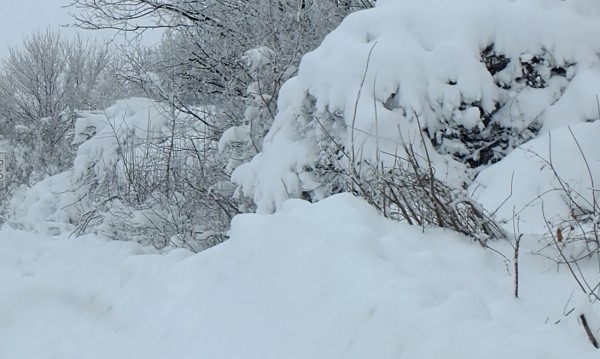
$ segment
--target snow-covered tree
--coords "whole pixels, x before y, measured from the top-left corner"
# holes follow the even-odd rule
[[[72,145],[74,124],[77,110],[85,110],[104,105],[123,93],[122,87],[116,85],[116,79],[109,68],[113,59],[107,46],[84,40],[79,37],[63,37],[58,31],[48,30],[35,32],[25,39],[22,45],[11,48],[9,54],[0,66],[0,132],[5,140],[4,151],[8,152],[8,170],[10,174],[2,195],[6,197],[19,185],[30,187],[41,179],[61,172],[70,167],[73,161],[74,149]]]
[[[449,197],[449,204],[457,204],[462,190],[471,183],[480,170],[499,160],[516,147],[540,133],[563,125],[598,119],[597,98],[600,68],[598,37],[600,9],[595,2],[547,0],[519,1],[498,0],[422,1],[391,1],[378,1],[376,8],[352,14],[326,38],[318,49],[304,56],[297,76],[283,86],[279,95],[277,117],[265,140],[262,151],[248,164],[240,166],[233,174],[234,181],[240,185],[238,194],[250,197],[262,212],[274,212],[288,197],[301,197],[316,201],[338,191],[351,191],[371,198],[385,212],[390,200],[383,190],[395,187],[405,176],[390,177],[398,168],[411,174],[419,181],[425,178],[440,181],[458,193],[458,198]]]
[[[84,11],[76,19],[79,26],[91,29],[111,28],[123,31],[142,32],[149,29],[161,28],[165,30],[161,45],[151,50],[138,49],[129,54],[130,60],[124,75],[145,90],[149,97],[168,103],[181,112],[196,116],[195,107],[214,106],[218,109],[218,119],[208,125],[217,139],[223,134],[219,146],[222,153],[228,156],[212,178],[222,180],[223,171],[230,172],[262,149],[263,139],[275,116],[277,97],[282,84],[295,74],[300,56],[314,48],[348,13],[373,6],[372,2],[365,0],[336,1],[298,0],[258,1],[186,0],[156,1],[75,0],[72,5]],[[216,183],[204,183],[206,188]],[[196,117],[199,122],[205,121],[202,117]]]
[[[74,121],[73,110],[92,108],[106,100],[98,91],[110,59],[108,48],[79,38],[70,39],[64,38],[56,31],[47,30],[35,32],[26,38],[20,47],[11,48],[0,69],[0,95],[2,107],[1,121],[3,134],[13,142],[16,157],[8,162],[13,165],[11,178],[27,184],[48,175],[55,174],[65,169],[72,160],[71,141]]]

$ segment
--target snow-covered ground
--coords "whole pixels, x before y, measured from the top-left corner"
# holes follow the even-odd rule
[[[545,256],[557,256],[537,237],[567,229],[564,221],[574,218],[587,227],[597,224],[600,159],[597,149],[600,79],[599,4],[585,0],[505,0],[403,1],[379,0],[377,8],[352,15],[313,52],[304,57],[297,77],[286,83],[279,97],[279,112],[259,155],[233,173],[239,192],[253,199],[260,213],[235,216],[228,241],[196,255],[181,248],[160,253],[131,242],[107,241],[93,234],[69,238],[79,216],[94,208],[88,195],[91,187],[75,186],[78,179],[92,178],[96,184],[125,166],[119,163],[118,138],[147,137],[148,132],[170,135],[165,118],[149,99],[120,101],[106,111],[85,113],[76,123],[76,144],[80,146],[72,170],[53,176],[17,194],[8,207],[9,221],[0,231],[0,359],[189,358],[227,359],[476,358],[594,358],[598,356],[579,319],[584,313],[595,338],[600,338],[600,306],[584,295],[569,271]],[[314,201],[330,195],[314,173],[332,155],[341,167],[358,155],[369,161],[414,144],[421,156],[428,148],[437,176],[471,195],[509,230],[525,233],[520,252],[519,298],[514,297],[513,239],[488,243],[492,251],[452,232],[411,226],[386,220],[361,200],[346,194],[330,196],[315,204],[287,198],[309,193]],[[580,260],[575,272],[593,287],[598,283],[598,262]],[[566,239],[561,245],[573,252],[573,241],[594,253],[597,241]],[[229,131],[226,140],[240,142],[242,135]],[[350,159],[341,158],[338,144],[350,152]],[[479,147],[492,143],[484,161]]]
[[[514,299],[510,265],[499,255],[452,233],[436,230],[427,231],[383,219],[362,201],[348,195],[336,195],[314,205],[297,199],[286,202],[280,212],[272,215],[245,214],[234,218],[230,241],[196,255],[179,249],[162,256],[131,242],[110,242],[89,236],[79,238],[49,237],[4,228],[0,234],[0,358],[146,358],[276,359],[287,358],[412,358],[597,358],[597,354],[576,317],[584,311],[595,334],[599,335],[598,307],[589,306],[564,268],[557,273],[554,264],[522,249],[521,262],[520,299]],[[512,258],[512,250],[508,243],[494,243],[495,248]],[[592,278],[594,268],[582,268]]]
[[[508,228],[512,229],[517,227],[521,233],[545,233],[547,220],[552,227],[580,212],[593,213],[598,212],[598,190],[595,183],[600,177],[600,153],[597,149],[597,140],[600,133],[600,121],[590,123],[582,123],[555,130],[528,142],[511,152],[506,158],[481,172],[470,189],[470,194],[500,221],[506,223]]]

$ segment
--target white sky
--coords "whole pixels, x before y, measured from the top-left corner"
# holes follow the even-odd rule
[[[62,7],[69,4],[70,0],[0,0],[2,3],[2,8],[0,11],[0,58],[4,58],[8,53],[9,46],[19,46],[22,42],[23,38],[36,30],[44,30],[49,27],[57,29],[63,25],[72,23],[72,18],[68,15],[75,9]],[[77,31],[81,32],[83,36],[90,36],[101,37],[106,39],[111,38],[110,34],[105,33],[101,34],[96,31],[87,31],[77,30],[73,28],[60,28],[61,32],[66,33],[74,33]],[[154,42],[158,41],[160,34],[152,34]],[[143,42],[148,43],[150,40]]]
[[[68,14],[69,10],[61,7],[61,5],[68,4],[68,0],[5,0],[0,13],[0,57],[6,56],[9,46],[18,46],[22,41],[25,36],[35,30],[43,30],[47,27],[57,28],[61,25],[68,24],[71,20]],[[72,32],[73,30],[67,30]]]

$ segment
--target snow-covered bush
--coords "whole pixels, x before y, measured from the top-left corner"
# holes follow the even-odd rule
[[[164,28],[165,32],[160,46],[150,50],[139,49],[129,54],[130,60],[122,73],[146,91],[148,97],[167,102],[186,113],[190,107],[211,105],[219,107],[221,115],[217,124],[223,132],[230,128],[224,138],[223,149],[231,155],[230,169],[245,162],[262,149],[262,138],[275,117],[275,104],[280,87],[296,70],[300,56],[314,48],[347,14],[374,5],[371,0],[324,1],[318,0],[280,0],[275,2],[266,0],[226,2],[217,0],[170,0],[158,2],[135,0],[127,3],[105,0],[75,0],[72,5],[83,10],[76,22],[84,28],[118,28],[124,31],[142,31],[149,28]]]
[[[69,233],[75,229],[75,224],[79,213],[77,208],[72,205],[76,202],[71,189],[71,174],[68,170],[64,172],[46,178],[28,188],[22,186],[6,204],[6,222],[14,228],[37,232],[47,235],[57,235],[63,233]]]
[[[452,188],[461,189],[469,185],[480,170],[500,160],[516,147],[539,134],[565,125],[598,118],[597,98],[600,70],[599,16],[600,6],[591,1],[530,0],[388,1],[378,1],[375,8],[351,14],[335,31],[328,35],[319,48],[303,57],[298,75],[283,86],[278,99],[278,114],[259,154],[248,164],[238,167],[232,178],[239,185],[238,195],[251,197],[261,212],[274,212],[288,197],[302,197],[315,201],[333,193],[353,188],[353,181],[374,168],[392,169],[399,160],[413,157],[425,168],[430,164],[436,178]],[[406,148],[414,148],[414,154],[407,154]]]
[[[4,149],[7,153],[8,177],[6,186],[0,189],[0,196],[9,198],[19,186],[31,187],[44,178],[58,174],[70,167],[74,157],[75,149],[72,145],[75,110],[84,110],[104,105],[108,101],[113,101],[120,92],[115,89],[109,89],[113,74],[107,70],[112,59],[108,47],[85,41],[80,38],[65,38],[58,32],[47,30],[33,33],[26,38],[20,47],[11,48],[9,54],[0,66],[0,133],[7,141]],[[4,208],[8,201],[1,201],[0,212]]]
[[[231,199],[232,189],[228,183],[224,167],[225,159],[220,156],[217,148],[218,138],[207,124],[212,123],[216,110],[212,108],[196,109],[196,115],[203,118],[204,122],[150,99],[130,98],[119,102],[103,111],[81,111],[75,125],[74,145],[78,146],[76,157],[70,170],[35,185],[32,189],[20,192],[10,204],[9,221],[16,226],[51,233],[58,227],[55,221],[69,224],[60,228],[76,235],[93,232],[118,240],[133,240],[161,248],[169,246],[187,247],[197,252],[224,240],[229,222],[237,207]]]
[[[290,78],[295,73],[296,68],[290,65],[283,74],[273,73],[272,67],[276,53],[265,46],[249,50],[242,57],[246,70],[253,81],[246,90],[246,106],[243,123],[239,125],[230,127],[224,131],[219,142],[219,150],[227,156],[228,160],[227,169],[230,173],[240,165],[247,162],[255,155],[262,150],[262,144],[275,116],[276,110],[275,102],[277,90],[282,82]]]
[[[76,123],[77,141],[85,141],[79,147],[74,165],[73,185],[87,211],[83,213],[85,220],[79,222],[78,232],[94,230],[116,239],[131,237],[139,241],[145,241],[160,248],[173,245],[189,247],[194,250],[200,250],[222,241],[230,218],[237,211],[230,198],[231,190],[221,185],[226,178],[217,149],[217,139],[208,124],[212,123],[216,110],[210,108],[196,109],[196,115],[203,118],[204,122],[159,103],[146,99],[130,99],[122,101],[102,112],[85,113]]]

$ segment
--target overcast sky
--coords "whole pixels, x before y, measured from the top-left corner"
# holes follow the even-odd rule
[[[45,30],[48,26],[57,30],[60,26],[72,23],[72,19],[69,15],[74,9],[61,7],[70,3],[70,0],[0,0],[2,3],[2,8],[0,11],[0,58],[5,57],[8,53],[9,46],[19,46],[22,42],[23,38],[35,30]],[[112,38],[108,33],[101,34],[93,31],[84,31],[78,30],[85,36],[93,36],[105,39]],[[145,43],[148,44],[152,39],[155,43],[161,35],[156,33],[152,35],[145,35],[145,39],[149,38]],[[61,28],[61,32],[71,33],[75,33],[76,29]],[[149,37],[154,36],[154,40]]]
[[[2,5],[2,9],[0,12],[0,57],[4,57],[7,54],[9,46],[16,46],[20,44],[24,36],[35,30],[43,30],[47,27],[57,28],[70,22],[69,10],[60,7],[67,4],[69,0],[5,0]]]

